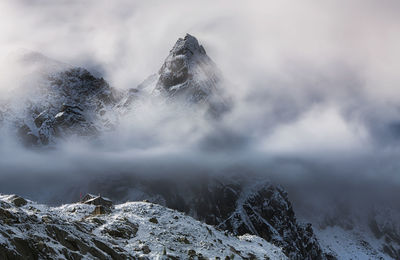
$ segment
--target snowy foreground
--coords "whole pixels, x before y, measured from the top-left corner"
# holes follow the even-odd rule
[[[237,237],[198,221],[184,214],[159,205],[146,202],[129,202],[115,206],[109,213],[97,215],[93,213],[95,206],[77,203],[64,205],[60,207],[50,207],[25,200],[14,195],[0,195],[0,259],[210,259],[287,259],[279,248],[256,236],[246,235]]]

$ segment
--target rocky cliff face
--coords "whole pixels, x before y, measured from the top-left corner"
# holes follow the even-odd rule
[[[214,62],[210,59],[202,45],[200,45],[197,39],[191,35],[187,34],[184,38],[180,38],[175,44],[157,74],[150,76],[139,88],[151,88],[153,94],[161,96],[170,101],[175,101],[179,100],[185,104],[190,105],[196,104],[206,106],[211,115],[218,116],[230,108],[230,102],[222,87],[225,83],[222,74]]]
[[[188,34],[185,37],[178,40],[159,71],[159,77],[155,90],[160,92],[171,98],[183,97],[191,102],[201,102],[207,100],[217,89],[217,85],[221,80],[221,76],[218,69],[212,60],[208,56],[204,48],[198,42],[196,38]]]
[[[49,82],[50,88],[48,93],[52,95],[50,104],[40,114],[35,117],[34,121],[35,125],[38,129],[38,133],[41,143],[48,143],[55,136],[57,137],[76,134],[82,136],[90,136],[103,129],[107,123],[103,117],[114,105],[116,101],[113,91],[104,79],[95,77],[85,69],[79,68],[74,68],[49,77]]]
[[[297,221],[287,194],[282,188],[274,186],[268,183],[264,183],[245,187],[240,190],[239,196],[236,200],[236,204],[217,226],[224,229],[231,230],[235,234],[254,234],[264,238],[274,244],[283,248],[283,250],[290,259],[326,259],[313,232],[311,224],[302,224]]]
[[[3,104],[3,124],[6,120],[8,126],[16,128],[19,137],[24,144],[29,145],[44,145],[55,143],[57,139],[73,135],[84,136],[91,136],[107,127],[106,113],[110,111],[116,101],[114,90],[110,87],[104,79],[95,77],[89,72],[82,68],[72,68],[65,71],[59,72],[49,75],[38,85],[32,87],[25,96],[20,99],[10,100],[5,104]]]

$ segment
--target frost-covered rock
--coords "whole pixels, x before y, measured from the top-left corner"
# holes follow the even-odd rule
[[[284,252],[292,259],[324,259],[325,257],[315,236],[312,229],[311,224],[304,225],[297,222],[296,218],[287,194],[281,187],[274,186],[269,183],[257,183],[256,185],[246,186],[238,191],[238,197],[236,200],[235,208],[218,224],[218,227],[229,230],[232,230],[234,234],[241,234],[248,233],[257,235],[264,238],[274,244],[284,248]]]
[[[0,200],[0,259],[7,259],[213,259],[218,257],[222,259],[287,259],[279,248],[256,236],[246,235],[238,237],[218,230],[181,213],[155,204],[143,202],[131,202],[115,206],[108,214],[95,215],[91,213],[95,206],[83,204],[70,204],[59,207],[49,207],[28,201],[26,205],[17,208],[11,201],[12,196],[1,195]],[[156,218],[157,222],[150,222],[151,218]]]
[[[236,235],[252,234],[263,238],[269,242],[281,248],[290,259],[325,259],[325,255],[321,248],[310,224],[301,224],[296,218],[287,194],[283,189],[265,181],[240,176],[208,177],[202,177],[185,177],[166,179],[144,179],[140,177],[134,179],[131,184],[121,181],[118,189],[128,191],[121,200],[129,198],[142,199],[147,199],[186,213],[203,222],[213,225],[222,230],[228,231]],[[107,188],[107,184],[93,184]]]
[[[45,77],[41,82],[29,89],[19,98],[9,100],[3,107],[8,108],[2,112],[3,116],[3,122],[7,121],[9,126],[13,126],[18,129],[17,133],[24,143],[28,145],[42,145],[56,142],[56,138],[61,138],[73,135],[84,136],[89,136],[93,135],[97,132],[107,128],[107,113],[112,113],[112,109],[116,102],[115,92],[103,78],[96,78],[88,71],[82,68],[71,68],[64,71],[51,74]]]

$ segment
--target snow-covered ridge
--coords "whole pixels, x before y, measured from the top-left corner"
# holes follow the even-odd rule
[[[69,204],[58,207],[50,207],[25,200],[14,195],[0,195],[0,259],[7,259],[142,259],[219,259],[264,259],[287,259],[280,249],[259,237],[247,235],[237,237],[200,222],[186,215],[159,205],[146,202],[129,202],[114,206],[109,213],[97,215],[93,213],[95,206],[83,204]]]

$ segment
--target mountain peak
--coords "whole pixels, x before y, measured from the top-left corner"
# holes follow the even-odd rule
[[[187,35],[183,38],[179,38],[174,46],[171,51],[172,54],[176,55],[180,55],[191,56],[197,53],[200,54],[206,55],[206,53],[202,45],[200,45],[197,39],[193,36],[189,34],[185,34]]]
[[[207,100],[208,98],[217,87],[220,80],[219,70],[211,59],[207,56],[206,52],[195,37],[187,33],[184,38],[179,38],[171,50],[168,56],[159,71],[159,79],[156,86],[156,90],[170,97],[180,97],[195,103]]]

